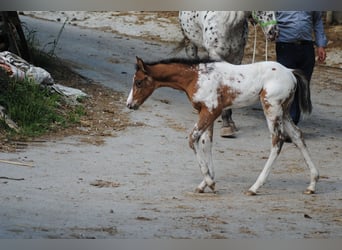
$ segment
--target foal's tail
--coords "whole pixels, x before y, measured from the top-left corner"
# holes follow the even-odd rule
[[[292,71],[297,80],[297,84],[299,103],[300,109],[303,114],[310,114],[312,111],[312,106],[310,94],[309,82],[301,70],[297,69],[296,69]]]

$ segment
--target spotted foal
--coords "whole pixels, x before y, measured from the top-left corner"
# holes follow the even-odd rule
[[[289,107],[297,87],[301,95],[300,108],[303,113],[310,113],[312,108],[308,83],[303,75],[299,71],[289,69],[276,62],[262,62],[246,65],[235,65],[224,62],[198,62],[182,59],[174,59],[150,63],[146,63],[141,59],[137,57],[136,70],[133,80],[133,85],[126,104],[129,109],[137,109],[158,87],[168,87],[184,91],[188,97],[194,108],[198,110],[199,116],[198,120],[189,136],[189,145],[195,152],[204,180],[196,187],[196,192],[204,192],[207,186],[215,192],[214,170],[213,166],[212,153],[213,132],[214,122],[221,113],[223,109],[228,107],[237,108],[248,106],[260,100],[262,105],[272,139],[269,157],[262,171],[255,182],[248,190],[247,195],[255,195],[258,189],[266,180],[273,164],[280,152],[287,134],[301,152],[310,171],[310,183],[305,192],[307,194],[315,193],[315,186],[319,176],[318,171],[311,160],[300,130],[292,121],[289,114]]]

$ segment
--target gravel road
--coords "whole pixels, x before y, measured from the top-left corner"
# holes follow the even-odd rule
[[[124,100],[121,107],[134,124],[114,137],[108,137],[103,145],[96,146],[82,143],[79,137],[69,137],[31,145],[24,150],[13,153],[0,153],[0,159],[25,163],[33,167],[0,163],[0,238],[122,238],[126,239],[185,238],[243,239],[248,238],[277,239],[308,238],[340,238],[342,234],[342,180],[341,168],[342,128],[342,69],[333,67],[317,66],[311,84],[313,107],[312,115],[300,123],[313,160],[320,171],[321,178],[317,185],[317,193],[313,195],[302,194],[309,181],[309,173],[299,152],[293,144],[286,144],[272,171],[267,183],[259,190],[259,195],[251,197],[244,194],[259,174],[268,156],[270,139],[263,114],[259,105],[233,111],[234,119],[239,129],[236,139],[224,139],[219,137],[220,120],[215,122],[213,153],[218,193],[193,194],[194,189],[202,179],[194,154],[188,147],[187,136],[196,121],[196,116],[183,93],[169,89],[158,90],[138,111],[126,111]],[[165,58],[175,44],[158,41],[154,42],[76,26],[68,25],[62,35],[57,50],[58,56],[72,63],[77,71],[90,78],[113,89],[128,93],[134,68],[135,55],[150,59]],[[22,16],[28,26],[44,31],[39,33],[40,41],[50,41],[60,26],[55,23]]]

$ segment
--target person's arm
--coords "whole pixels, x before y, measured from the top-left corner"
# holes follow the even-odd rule
[[[323,63],[325,61],[326,57],[326,53],[325,48],[327,45],[327,39],[324,30],[324,28],[320,11],[314,11],[313,14],[313,27],[317,49],[318,61],[319,63]]]

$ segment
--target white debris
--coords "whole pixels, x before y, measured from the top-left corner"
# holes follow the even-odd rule
[[[7,125],[9,127],[17,132],[19,131],[19,128],[17,124],[12,120],[11,120],[5,112],[5,108],[4,107],[0,105],[0,120],[3,120]]]
[[[82,91],[78,89],[73,88],[64,86],[59,84],[55,84],[51,86],[53,90],[54,89],[57,92],[68,97],[73,97],[77,98],[82,97],[87,97],[88,95]]]
[[[59,84],[55,84],[53,79],[48,71],[40,67],[37,67],[29,63],[25,60],[15,54],[8,51],[3,51],[5,52],[0,52],[0,68],[6,73],[8,77],[13,78],[17,80],[24,80],[25,78],[32,79],[38,84],[49,85],[58,93],[67,97],[69,97],[75,100],[80,97],[85,97],[88,95],[80,90],[74,88],[63,86]]]
[[[48,72],[42,68],[34,66],[15,54],[8,51],[0,52],[0,68],[2,68],[10,78],[14,78],[18,80],[22,80],[26,78],[33,79],[36,83],[50,85],[54,83],[54,81],[49,72]]]

